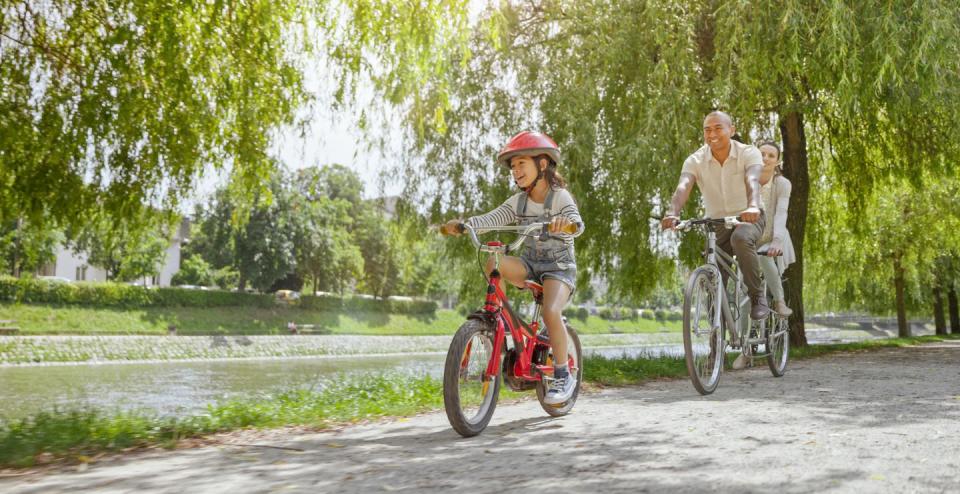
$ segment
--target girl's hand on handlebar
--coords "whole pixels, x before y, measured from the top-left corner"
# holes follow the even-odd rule
[[[462,232],[463,219],[454,219],[447,222],[440,226],[440,233],[443,235],[459,236]]]
[[[569,219],[563,216],[557,216],[552,219],[548,229],[552,233],[563,233],[572,234],[576,232],[577,228],[576,224],[572,223]]]

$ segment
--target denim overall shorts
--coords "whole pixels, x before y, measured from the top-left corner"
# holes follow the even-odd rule
[[[551,236],[543,237],[529,237],[524,241],[525,249],[520,258],[527,268],[527,279],[543,284],[546,278],[556,279],[566,284],[570,289],[572,294],[576,287],[577,266],[576,265],[573,245],[567,243],[562,239]],[[552,220],[551,211],[554,193],[552,187],[545,198],[543,214],[538,217],[529,217],[525,214],[528,197],[525,193],[520,196],[518,207],[519,225],[526,225],[538,222],[548,222]]]

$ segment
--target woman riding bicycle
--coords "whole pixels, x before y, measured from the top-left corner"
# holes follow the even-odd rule
[[[792,310],[785,304],[781,274],[796,258],[791,238],[786,226],[791,187],[791,182],[781,174],[780,149],[775,143],[767,141],[759,145],[764,165],[759,181],[761,185],[761,198],[767,219],[759,244],[759,250],[767,252],[767,256],[760,257],[760,266],[770,292],[773,296],[774,302],[773,309],[783,317],[791,316]]]
[[[566,189],[566,182],[556,170],[561,160],[558,146],[549,136],[538,132],[524,131],[511,138],[497,156],[498,162],[511,171],[515,183],[522,191],[512,196],[491,212],[467,219],[466,223],[477,229],[514,224],[524,225],[536,222],[550,222],[552,235],[546,238],[528,238],[521,257],[505,256],[501,258],[499,270],[504,279],[521,288],[527,279],[543,284],[543,316],[554,355],[567,355],[567,338],[561,312],[574,292],[577,272],[573,239],[583,232],[584,226],[574,199]],[[554,359],[554,378],[544,400],[548,404],[559,404],[569,400],[576,387],[576,378],[570,373],[565,359]],[[574,234],[557,233],[570,224],[578,225]],[[484,268],[488,276],[495,268],[495,260],[491,257]],[[462,220],[450,220],[446,225],[451,233]]]

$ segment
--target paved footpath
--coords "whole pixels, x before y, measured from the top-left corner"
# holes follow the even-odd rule
[[[434,491],[487,492],[735,492],[809,493],[814,492],[960,492],[960,341],[835,356],[791,363],[786,377],[774,379],[765,367],[726,373],[714,395],[701,398],[684,378],[584,395],[570,417],[548,419],[533,400],[498,408],[490,427],[479,438],[461,439],[450,429],[442,412],[407,419],[345,428],[339,431],[307,434],[280,430],[256,436],[228,435],[218,444],[191,449],[140,453],[101,461],[80,472],[74,468],[32,473],[0,479],[0,493],[100,492],[239,493],[262,492],[430,492]]]

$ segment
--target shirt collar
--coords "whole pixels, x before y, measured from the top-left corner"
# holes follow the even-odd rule
[[[743,148],[747,145],[731,139],[731,149],[727,159],[738,159],[742,148]],[[704,147],[707,157],[710,162],[715,162],[719,163],[714,157],[711,150],[709,146],[705,144]]]

